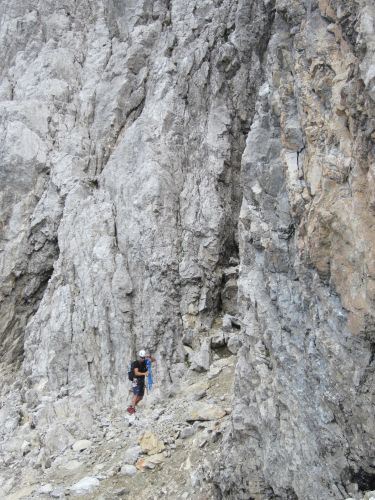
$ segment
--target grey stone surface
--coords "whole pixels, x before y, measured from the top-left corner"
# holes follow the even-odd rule
[[[97,478],[93,477],[84,477],[70,488],[69,487],[69,492],[74,496],[82,495],[90,493],[96,489],[99,486],[100,482]]]
[[[122,475],[129,476],[134,476],[137,472],[136,466],[127,464],[122,466],[120,472]]]
[[[138,459],[143,449],[139,446],[133,446],[135,447],[128,448],[125,453],[124,456],[124,462],[127,464],[134,465]]]
[[[72,446],[72,449],[75,451],[82,451],[87,449],[91,447],[92,446],[92,442],[89,440],[83,439],[85,440],[79,440],[75,442]]]
[[[374,242],[374,88],[374,6],[371,0],[221,0],[79,1],[1,0],[0,5],[0,347],[0,428],[2,468],[22,460],[44,470],[81,436],[89,436],[97,410],[123,401],[128,389],[127,366],[141,346],[154,354],[158,361],[159,396],[176,394],[186,367],[184,343],[198,377],[212,364],[209,339],[224,329],[229,350],[238,356],[231,429],[224,432],[222,451],[213,470],[206,465],[191,474],[198,491],[205,480],[226,498],[342,498],[356,486],[361,493],[374,482],[373,457],[375,430],[373,419],[375,293]],[[30,451],[22,457],[22,442],[31,442]],[[103,439],[115,441],[117,435],[111,428]],[[135,418],[128,418],[129,426],[137,425]]]
[[[195,430],[193,426],[189,426],[182,429],[179,436],[182,439],[186,439],[190,437],[194,434]]]
[[[190,354],[189,358],[191,362],[190,368],[195,371],[199,372],[204,371],[208,371],[210,367],[212,356],[211,347],[211,343],[209,339],[205,339],[202,343],[198,351]]]
[[[374,40],[363,27],[369,11],[373,30],[374,9],[369,2],[318,1],[310,3],[310,11],[299,1],[283,2],[276,2],[276,11],[264,66],[265,78],[259,90],[256,111],[242,159],[242,180],[244,192],[239,225],[240,252],[239,309],[242,313],[242,346],[239,350],[232,434],[226,436],[223,451],[228,457],[218,480],[228,498],[246,498],[248,490],[261,497],[277,495],[283,498],[336,499],[353,489],[366,490],[372,477],[370,452],[375,436],[375,428],[370,424],[372,409],[368,404],[374,379],[371,344],[374,302],[367,290],[372,280],[371,273],[359,281],[360,267],[373,258],[373,230],[365,229],[373,188],[373,140],[367,124],[373,119],[374,111],[370,85],[363,84],[360,75],[374,49]]]

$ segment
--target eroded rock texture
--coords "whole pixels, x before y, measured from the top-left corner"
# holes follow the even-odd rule
[[[17,394],[32,414],[33,426],[46,427],[57,417],[72,420],[96,400],[109,405],[123,396],[128,362],[138,347],[148,347],[158,356],[166,388],[185,369],[183,340],[196,350],[212,330],[221,328],[224,313],[240,318],[243,348],[239,349],[232,430],[223,447],[223,458],[214,476],[218,497],[343,498],[357,487],[363,491],[374,485],[373,362],[374,324],[374,107],[375,91],[374,46],[374,6],[372,0],[218,0],[214,1],[64,0],[57,2],[0,0],[1,85],[1,284],[0,347],[4,364],[24,362],[18,376],[26,381]]]
[[[372,422],[373,383],[374,302],[371,290],[374,284],[373,208],[374,170],[373,141],[374,109],[371,59],[374,47],[374,10],[369,3],[320,1],[303,7],[300,2],[277,2],[275,20],[264,66],[266,76],[259,92],[256,112],[242,160],[242,182],[244,193],[239,225],[241,262],[239,284],[239,301],[243,319],[245,348],[241,352],[237,373],[237,406],[233,421],[233,432],[226,449],[232,449],[232,460],[221,476],[223,484],[228,473],[232,479],[225,491],[234,490],[233,498],[247,498],[247,489],[262,496],[273,493],[283,498],[345,498],[357,490],[370,487],[374,480],[373,458],[374,428]],[[237,457],[245,455],[249,458],[239,462]]]

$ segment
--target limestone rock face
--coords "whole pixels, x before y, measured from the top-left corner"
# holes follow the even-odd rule
[[[157,357],[160,386],[171,395],[188,364],[183,343],[189,346],[195,369],[208,370],[219,348],[238,354],[231,429],[225,434],[216,470],[209,474],[220,498],[343,498],[374,487],[373,356],[375,316],[374,215],[375,8],[372,0],[148,0],[65,0],[59,1],[1,0],[0,5],[0,180],[0,338],[1,376],[0,437],[17,443],[26,425],[40,434],[41,447],[35,463],[46,464],[48,454],[59,453],[90,431],[96,404],[111,406],[127,393],[127,367],[138,349],[145,348]],[[209,340],[221,335],[222,343]]]
[[[368,72],[374,53],[374,6],[369,2],[320,1],[316,2],[276,2],[275,18],[264,64],[265,78],[259,90],[256,111],[242,159],[243,200],[239,221],[240,249],[239,308],[243,315],[243,335],[237,368],[237,400],[233,415],[233,430],[224,449],[232,456],[219,474],[219,481],[230,498],[247,498],[247,491],[263,496],[275,494],[283,498],[341,498],[370,487],[374,476],[370,449],[375,437],[370,400],[373,396],[374,373],[373,366],[374,310],[372,265],[374,261],[374,213],[373,209],[374,143],[373,128],[375,107],[372,92],[374,81]]]
[[[183,361],[184,355],[180,340],[186,330],[207,331],[220,311],[235,313],[233,274],[229,271],[238,260],[237,221],[241,201],[240,162],[256,96],[255,90],[262,71],[252,35],[247,33],[251,13],[240,3],[222,2],[215,4],[153,2],[149,4],[112,2],[66,2],[56,11],[55,4],[3,2],[2,6],[3,26],[3,80],[1,95],[7,110],[4,121],[9,140],[3,144],[4,177],[10,163],[17,175],[7,176],[8,184],[4,189],[4,242],[2,271],[4,350],[6,356],[25,354],[24,370],[31,384],[57,395],[62,387],[69,387],[69,394],[84,394],[89,399],[98,394],[107,401],[122,392],[128,363],[135,349],[144,346],[159,354],[160,367]],[[260,4],[257,9],[259,37],[267,37],[271,7]],[[16,35],[11,38],[6,30],[11,26]]]

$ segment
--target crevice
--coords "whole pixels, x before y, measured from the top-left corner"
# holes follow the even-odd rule
[[[44,235],[45,224],[40,224],[36,229],[32,228],[27,244],[29,248],[25,253],[24,261],[18,267],[18,275],[10,275],[11,285],[11,292],[4,297],[0,307],[4,310],[8,309],[14,311],[13,315],[0,336],[1,345],[0,356],[0,361],[10,364],[22,362],[24,355],[24,331],[29,320],[37,311],[54,270],[54,265],[59,255],[59,249],[56,235],[49,239]]]
[[[371,472],[366,471],[364,468],[360,467],[356,470],[350,469],[348,472],[349,477],[351,478],[351,482],[356,483],[358,486],[359,490],[363,492],[375,490],[375,470]]]

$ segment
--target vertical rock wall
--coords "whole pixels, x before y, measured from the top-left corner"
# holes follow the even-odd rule
[[[13,360],[25,355],[24,370],[31,386],[37,386],[39,392],[101,397],[108,401],[123,391],[128,362],[137,347],[145,346],[158,354],[167,372],[183,368],[184,354],[181,341],[184,332],[199,340],[223,312],[237,312],[233,301],[236,285],[227,269],[238,265],[237,221],[241,203],[240,163],[246,137],[255,109],[255,99],[263,71],[261,61],[269,38],[273,15],[272,4],[174,2],[64,2],[58,6],[41,2],[16,4],[3,1],[2,5],[4,58],[3,63],[3,106],[10,110],[3,130],[14,132],[3,148],[5,161],[12,162],[12,148],[18,149],[14,183],[22,186],[5,205],[3,267],[4,285],[4,359],[11,357],[7,344],[13,344]],[[21,310],[28,286],[31,305]],[[14,260],[14,247],[19,254],[19,260]]]
[[[1,85],[1,157],[0,350],[3,363],[21,363],[26,382],[20,396],[36,409],[41,403],[70,401],[69,414],[79,413],[83,401],[111,403],[123,397],[127,364],[136,349],[144,346],[158,354],[164,382],[175,382],[184,367],[183,335],[198,343],[213,328],[217,328],[224,313],[237,314],[242,322],[243,346],[239,355],[234,400],[233,426],[223,448],[223,459],[215,477],[219,497],[343,498],[357,486],[362,490],[373,484],[372,378],[374,310],[373,284],[374,158],[374,8],[371,1],[337,0],[170,1],[64,0],[60,2],[1,0],[0,7]],[[48,425],[44,414],[35,417],[35,425]]]
[[[375,434],[373,422],[374,348],[374,312],[372,263],[374,259],[373,230],[374,121],[373,78],[370,60],[374,50],[374,8],[368,2],[314,2],[276,2],[275,21],[265,64],[266,78],[259,91],[256,112],[242,160],[243,202],[240,215],[240,249],[239,308],[243,314],[244,345],[240,354],[235,392],[237,400],[232,430],[222,454],[229,457],[219,476],[222,494],[231,498],[248,498],[249,490],[254,497],[301,498],[346,498],[374,486],[373,446]]]

